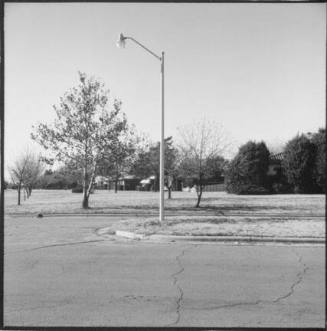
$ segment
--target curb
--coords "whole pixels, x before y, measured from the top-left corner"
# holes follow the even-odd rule
[[[45,213],[39,212],[45,217],[83,217],[81,216],[90,217],[120,216],[122,215],[139,217],[143,216],[148,217],[152,217],[157,216],[157,212],[151,211],[146,211],[146,212],[138,210],[124,211],[114,210],[110,212],[100,213],[95,213],[91,212],[87,213],[80,213],[76,212],[66,213]],[[217,215],[216,213],[208,213],[204,215],[202,210],[198,215],[190,214],[186,214],[181,211],[177,211],[173,213],[168,212],[166,215],[168,217],[180,216],[195,217],[214,217],[248,217],[248,214],[229,213],[221,214]],[[301,219],[320,218],[325,218],[325,215],[294,215],[272,214],[251,214],[251,217],[264,217],[287,218],[290,220],[301,218]],[[36,212],[32,212],[30,213],[6,213],[5,216],[10,217],[35,217],[39,214]]]
[[[316,238],[304,237],[300,238],[294,237],[271,237],[243,236],[195,236],[163,235],[148,235],[136,234],[132,232],[124,231],[116,231],[114,235],[130,239],[159,241],[174,242],[180,241],[199,242],[230,242],[265,243],[286,243],[317,244],[325,244],[325,238]]]
[[[135,239],[139,240],[147,238],[145,237],[147,236],[140,234],[136,234],[132,232],[124,231],[117,231],[116,230],[115,235],[118,236],[130,239]]]

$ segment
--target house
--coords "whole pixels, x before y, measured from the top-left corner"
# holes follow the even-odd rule
[[[120,177],[119,176],[117,183],[117,190],[121,190],[125,191],[125,190],[129,191],[130,190],[136,190],[140,182],[140,179],[133,175],[125,175]],[[116,180],[111,178],[108,183],[109,187],[107,188],[111,189],[115,189],[116,185]]]
[[[270,176],[280,176],[282,171],[282,167],[283,153],[276,153],[278,154],[274,154],[270,155],[268,168],[267,175]]]
[[[139,182],[139,184],[138,189],[142,191],[150,191],[154,189],[155,182],[156,176],[150,176],[150,177],[143,179]]]
[[[215,178],[207,178],[203,180],[203,192],[217,192],[224,191],[227,189],[226,188],[224,176],[222,173],[222,175],[214,177]],[[185,192],[191,192],[193,188],[195,191],[197,180],[191,177],[186,178],[180,179],[181,183],[181,190]]]
[[[95,188],[98,189],[107,189],[108,187],[108,181],[109,181],[107,177],[101,176],[96,176],[94,181],[95,185]]]
[[[136,190],[137,185],[139,185],[140,179],[132,175],[125,175],[120,177],[119,176],[117,183],[117,190]],[[95,188],[98,189],[112,189],[114,190],[116,185],[116,181],[115,179],[102,176],[97,176],[95,179]]]
[[[156,177],[157,176],[153,175],[151,176],[141,180],[138,187],[138,190],[145,191],[152,191],[159,190],[158,185],[158,181],[156,184]],[[173,191],[182,191],[182,180],[178,178],[173,179],[173,178],[174,177],[165,175],[164,180],[165,184],[164,187],[164,191],[168,191],[168,184],[170,184],[172,188]]]

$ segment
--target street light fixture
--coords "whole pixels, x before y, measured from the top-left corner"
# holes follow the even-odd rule
[[[124,37],[122,33],[120,33],[119,38],[117,42],[117,47],[120,48],[125,48],[125,42],[126,38]]]
[[[127,39],[131,40],[156,58],[161,61],[161,120],[161,131],[160,152],[160,200],[159,215],[159,219],[160,223],[164,221],[164,53],[163,51],[161,57],[156,54],[135,39],[131,37],[125,36],[120,32],[119,38],[116,45],[120,48],[124,48],[126,43]]]

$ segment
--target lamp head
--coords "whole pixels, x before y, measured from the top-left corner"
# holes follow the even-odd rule
[[[126,47],[125,46],[126,41],[125,43],[126,38],[121,32],[117,41],[117,47],[122,48]]]

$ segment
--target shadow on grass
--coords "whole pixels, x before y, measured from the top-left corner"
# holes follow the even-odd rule
[[[270,210],[274,211],[275,210],[294,210],[294,206],[276,206],[264,205],[256,206],[236,205],[228,206],[218,205],[220,206],[206,205],[205,204],[197,208],[194,206],[185,205],[179,206],[165,206],[165,211],[192,211],[196,212],[209,211],[218,211],[222,216],[224,211],[253,211]],[[157,211],[159,207],[152,205],[140,205],[136,206],[126,205],[120,206],[114,206],[110,208],[95,208],[98,210],[102,209],[103,210],[109,209],[112,210],[149,210],[147,211],[153,210]],[[295,208],[299,210],[299,207]]]

